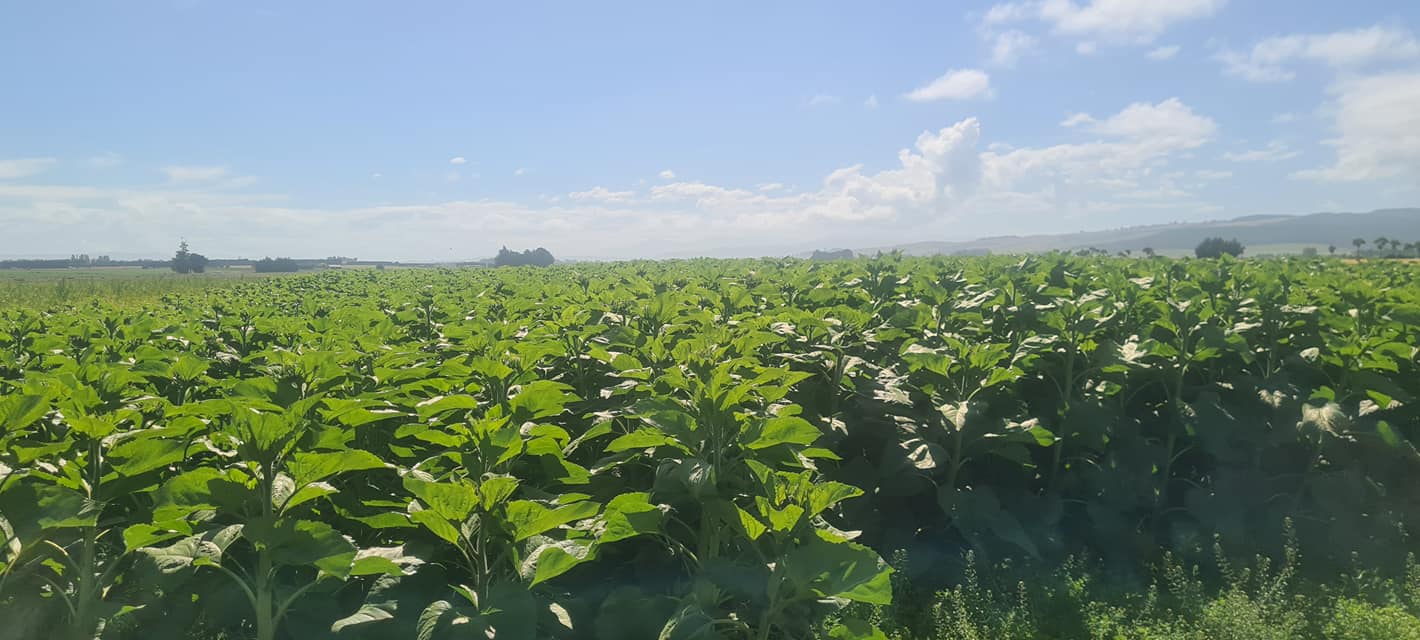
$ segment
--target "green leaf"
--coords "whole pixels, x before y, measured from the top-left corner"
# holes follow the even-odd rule
[[[295,453],[287,469],[298,487],[325,479],[338,474],[356,471],[385,468],[386,464],[374,454],[358,449],[349,449],[344,451],[315,453]]]
[[[153,561],[161,573],[170,573],[191,567],[201,559],[215,563],[221,563],[223,550],[217,544],[200,536],[190,536],[165,547],[145,547],[137,550]]]
[[[892,571],[876,553],[866,547],[849,542],[831,543],[815,537],[804,544],[791,549],[783,555],[784,577],[797,598],[838,598],[878,605],[890,605],[892,596],[890,578]]]
[[[113,420],[100,417],[80,415],[67,416],[66,420],[72,431],[91,439],[101,439],[115,432],[118,427]]]
[[[419,557],[406,554],[404,545],[390,547],[373,547],[361,549],[357,552],[349,575],[355,576],[374,575],[387,575],[391,576],[412,575],[424,561]]]
[[[665,514],[658,506],[649,502],[649,494],[641,492],[619,494],[605,506],[602,519],[603,525],[598,542],[609,543],[634,537],[658,532]]]
[[[809,445],[814,443],[821,434],[818,428],[802,418],[795,416],[782,416],[766,420],[756,436],[744,445],[748,449],[754,450],[766,448],[781,444],[790,444]]]
[[[572,387],[563,383],[544,380],[539,380],[523,386],[510,402],[513,417],[516,423],[553,416],[562,413],[567,403],[576,400],[576,396],[570,393]]]
[[[112,468],[122,475],[132,477],[177,463],[183,459],[187,443],[184,439],[139,436],[122,442],[112,448],[108,456],[108,461]]]
[[[123,531],[123,537],[127,551],[135,551],[142,547],[150,547],[156,544],[187,535],[191,535],[190,527],[183,521],[175,521],[171,523],[166,523],[178,528],[168,528],[145,523],[134,524]]]
[[[659,635],[658,640],[719,640],[723,637],[717,632],[713,618],[695,605],[687,605],[676,613],[671,619],[666,622]]]
[[[11,395],[6,397],[0,397],[0,433],[14,431],[25,428],[48,412],[50,406],[46,397],[39,395]]]
[[[429,604],[421,613],[417,622],[415,636],[416,640],[436,640],[436,631],[443,619],[453,609],[453,605],[444,599]]]
[[[766,532],[768,528],[751,514],[737,506],[735,508],[739,523],[744,533],[752,540],[756,540]]]
[[[274,527],[258,522],[248,524],[241,534],[258,546],[270,550],[273,563],[279,566],[314,566],[323,573],[341,578],[349,576],[356,553],[356,549],[353,543],[327,523],[318,521],[282,519]]]
[[[451,395],[449,396],[439,396],[421,402],[416,405],[416,411],[421,421],[427,421],[431,418],[448,412],[462,410],[473,410],[479,408],[479,402],[474,396],[466,395]]]
[[[829,640],[887,640],[887,636],[880,630],[870,623],[854,618],[844,620],[829,631],[828,636]]]
[[[452,544],[461,545],[461,537],[459,531],[450,520],[431,510],[420,510],[410,514],[409,519],[420,524],[440,538]]]
[[[533,536],[542,534],[564,524],[596,516],[600,511],[600,505],[590,501],[578,502],[550,509],[536,502],[523,500],[509,503],[507,509],[507,519],[513,526],[515,534],[514,541],[521,541]]]
[[[458,484],[438,483],[423,480],[407,474],[403,481],[404,487],[432,511],[448,521],[461,522],[479,505],[479,497],[475,488],[467,484]]]
[[[630,433],[617,437],[608,444],[604,451],[608,453],[615,453],[630,450],[639,450],[662,446],[674,446],[685,451],[685,447],[663,432],[653,427],[642,427]]]
[[[478,488],[484,510],[490,511],[507,500],[516,490],[519,485],[518,479],[508,475],[491,475],[484,478]]]
[[[331,627],[331,632],[338,633],[347,628],[370,624],[392,619],[398,605],[394,602],[386,602],[373,604],[364,604],[353,614],[335,621]]]
[[[525,579],[530,580],[529,585],[531,587],[556,577],[583,563],[595,558],[595,550],[591,542],[583,540],[565,540],[556,542],[547,542],[537,547],[529,554],[519,570]]]
[[[815,516],[832,506],[844,500],[863,495],[863,491],[856,487],[842,483],[831,481],[816,483],[810,490],[808,516]]]

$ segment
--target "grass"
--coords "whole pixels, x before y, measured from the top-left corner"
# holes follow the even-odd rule
[[[847,613],[876,623],[893,640],[1420,640],[1420,568],[1413,556],[1390,577],[1360,568],[1330,581],[1306,575],[1295,543],[1290,543],[1280,561],[1260,556],[1243,565],[1224,558],[1219,544],[1212,562],[1187,563],[1167,554],[1141,576],[1115,574],[1089,561],[1073,557],[1051,571],[1003,563],[983,568],[972,553],[965,555],[963,572],[955,586],[933,592],[918,591],[904,576],[910,575],[910,560],[903,554],[894,555],[894,604],[887,607],[854,606]]]
[[[146,269],[134,267],[98,267],[94,268],[18,270],[0,270],[0,309],[9,308],[52,309],[84,306],[98,303],[116,306],[135,306],[153,302],[168,294],[196,292],[219,287],[228,287],[249,281],[277,276],[279,274],[257,274],[248,269],[215,269],[202,274],[181,275],[165,269]]]

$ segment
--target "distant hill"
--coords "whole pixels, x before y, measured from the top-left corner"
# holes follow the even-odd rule
[[[1318,213],[1303,215],[1249,216],[1223,221],[1130,227],[1112,230],[1049,235],[997,236],[962,242],[922,242],[891,246],[860,249],[859,253],[900,250],[909,255],[977,255],[987,253],[1023,253],[1082,249],[1092,247],[1114,252],[1130,250],[1136,253],[1147,246],[1162,255],[1187,255],[1204,238],[1214,236],[1237,239],[1247,247],[1247,255],[1299,253],[1306,247],[1314,247],[1325,255],[1328,245],[1336,245],[1338,254],[1353,251],[1351,240],[1356,237],[1366,238],[1368,244],[1381,235],[1407,243],[1420,241],[1420,208],[1378,210],[1368,213]]]

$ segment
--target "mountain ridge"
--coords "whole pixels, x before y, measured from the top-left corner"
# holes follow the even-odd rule
[[[858,249],[857,254],[872,254],[881,251],[901,251],[909,255],[972,255],[986,253],[1030,253],[1056,250],[1069,251],[1094,247],[1111,252],[1140,251],[1147,247],[1162,255],[1191,253],[1200,240],[1212,236],[1238,239],[1255,255],[1269,253],[1299,253],[1304,247],[1313,247],[1323,254],[1333,245],[1339,254],[1352,250],[1352,238],[1363,237],[1369,245],[1376,237],[1383,236],[1406,243],[1420,241],[1420,208],[1376,209],[1369,212],[1325,212],[1291,215],[1252,215],[1217,221],[1134,226],[1115,229],[1058,234],[998,235],[967,241],[927,241]]]

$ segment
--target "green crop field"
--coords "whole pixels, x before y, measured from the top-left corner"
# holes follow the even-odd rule
[[[1079,258],[1058,256],[644,262],[494,269],[327,272],[280,278],[101,278],[59,281],[0,279],[0,638],[800,639],[1420,639],[1420,453],[1420,265],[1386,262]]]

